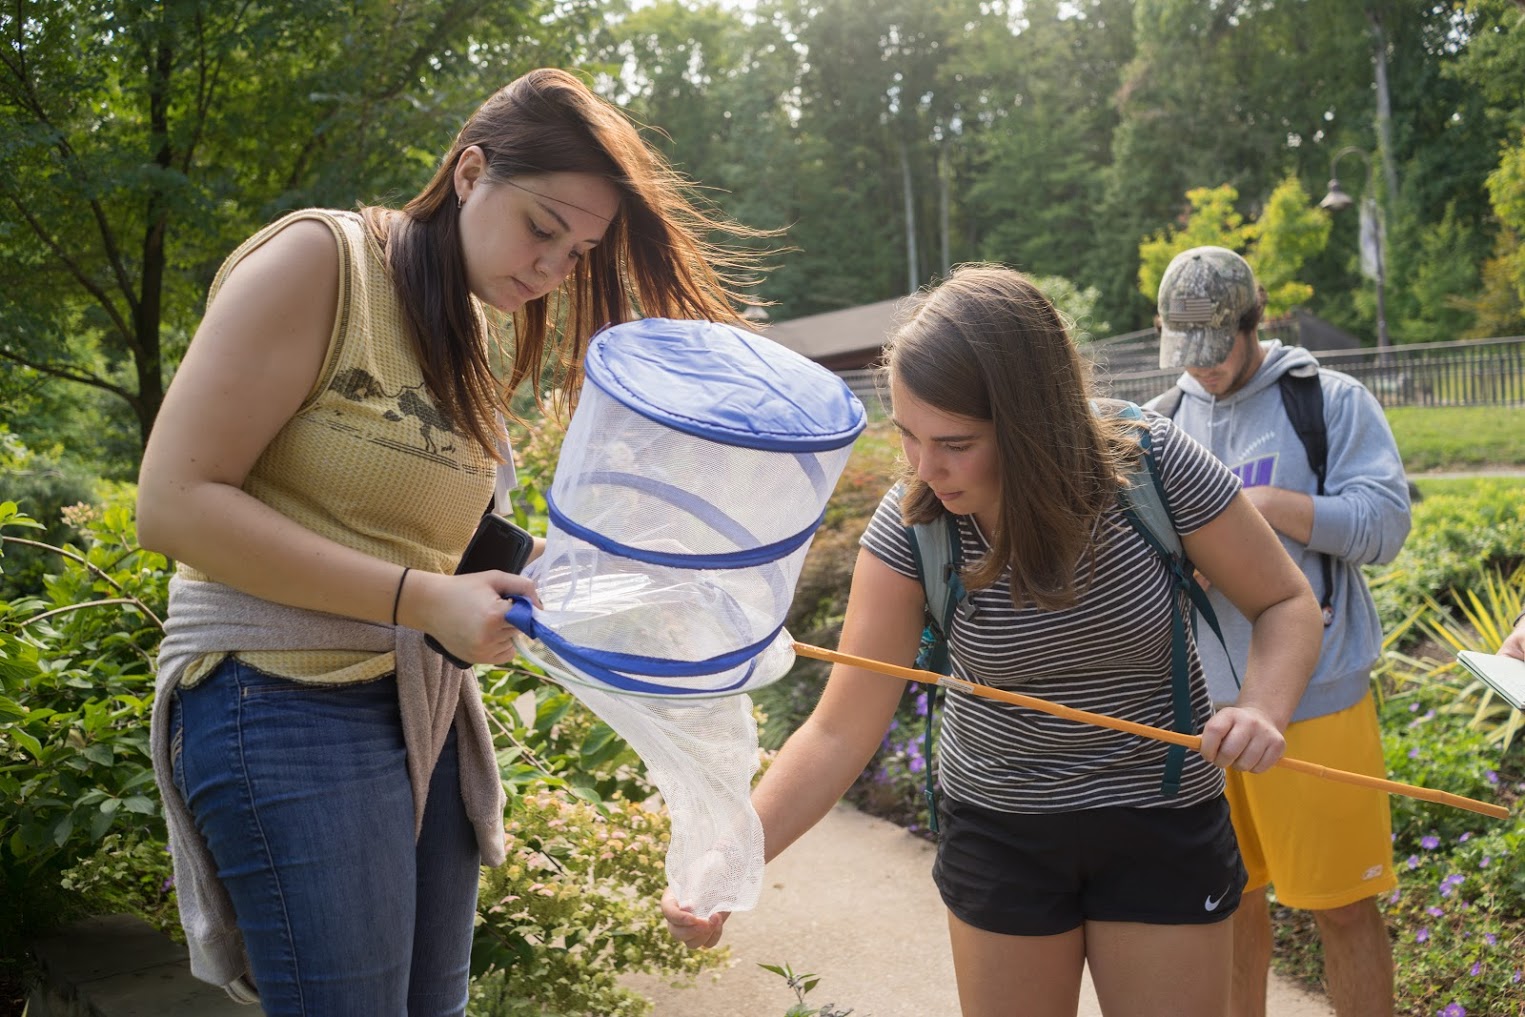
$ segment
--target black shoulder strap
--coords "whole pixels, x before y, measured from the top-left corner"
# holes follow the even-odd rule
[[[1300,368],[1283,374],[1277,379],[1284,408],[1305,450],[1309,465],[1317,479],[1319,493],[1323,495],[1328,453],[1327,432],[1323,411],[1323,398],[1322,385],[1315,367],[1306,371]]]
[[[1321,382],[1316,365],[1293,369],[1279,376],[1277,380],[1285,412],[1304,448],[1310,469],[1315,475],[1318,495],[1324,495],[1328,460],[1328,435],[1323,410],[1324,401]],[[1320,600],[1325,627],[1333,623],[1332,595],[1332,560],[1328,554],[1320,554],[1323,587]]]
[[[1179,385],[1174,385],[1168,390],[1159,396],[1155,402],[1154,410],[1167,418],[1173,418],[1179,408],[1183,392]]]

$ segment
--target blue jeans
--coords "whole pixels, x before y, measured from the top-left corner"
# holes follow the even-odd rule
[[[230,657],[195,687],[175,692],[170,722],[174,780],[204,836],[234,908],[266,1015],[412,1017],[464,1014],[479,872],[478,846],[459,794],[456,741],[453,729],[432,775],[422,834],[415,843],[413,807],[394,676],[351,686],[316,686],[270,676]]]

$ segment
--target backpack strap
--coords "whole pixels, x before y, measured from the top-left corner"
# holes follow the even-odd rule
[[[1195,728],[1191,705],[1187,625],[1188,603],[1196,609],[1224,648],[1237,687],[1239,679],[1210,601],[1196,580],[1194,567],[1187,557],[1173,519],[1153,451],[1150,431],[1138,406],[1127,401],[1113,411],[1116,415],[1139,424],[1138,437],[1142,452],[1120,495],[1121,509],[1125,519],[1165,563],[1175,589],[1172,601],[1172,697],[1174,730],[1194,735]],[[1162,794],[1170,798],[1179,793],[1186,748],[1173,744],[1167,751],[1165,771],[1161,787]],[[1192,635],[1196,635],[1193,616]]]
[[[924,590],[926,622],[915,662],[917,668],[948,676],[952,671],[948,641],[953,621],[959,607],[968,596],[961,578],[962,550],[956,519],[949,513],[938,520],[907,527],[906,532]],[[933,770],[933,748],[936,707],[942,692],[941,685],[927,686],[927,713],[924,734],[925,783],[924,794],[928,806],[929,830],[938,833],[936,793]]]
[[[1121,511],[1131,526],[1165,563],[1175,588],[1172,604],[1172,701],[1174,730],[1187,734],[1196,733],[1191,703],[1187,626],[1188,604],[1194,606],[1225,650],[1236,685],[1240,683],[1212,605],[1197,581],[1174,522],[1152,449],[1149,429],[1137,404],[1114,400],[1095,400],[1092,410],[1116,415],[1137,423],[1141,455],[1119,496]],[[927,617],[915,666],[946,675],[952,671],[947,638],[959,607],[968,597],[961,579],[961,544],[955,517],[946,514],[938,521],[905,528],[925,593]],[[929,811],[929,830],[938,832],[936,797],[933,772],[933,745],[936,705],[942,689],[934,685],[928,689],[928,710],[924,735],[926,774],[925,796]],[[1161,792],[1169,798],[1179,793],[1186,747],[1172,744],[1168,750]]]
[[[1183,392],[1179,385],[1174,385],[1154,400],[1154,410],[1167,418],[1173,419],[1180,406]]]
[[[1317,495],[1324,496],[1328,453],[1327,429],[1323,411],[1323,390],[1317,366],[1307,365],[1283,373],[1277,380],[1284,409],[1305,451],[1310,469],[1315,474]],[[1323,588],[1320,603],[1324,626],[1329,627],[1335,618],[1332,605],[1333,585],[1331,555],[1321,552],[1320,557]]]

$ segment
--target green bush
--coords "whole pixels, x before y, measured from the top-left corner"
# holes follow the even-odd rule
[[[1472,494],[1428,497],[1413,506],[1413,526],[1403,549],[1390,565],[1368,567],[1367,572],[1385,632],[1393,633],[1425,606],[1426,597],[1434,596],[1449,609],[1454,607],[1447,591],[1482,587],[1487,576],[1496,571],[1508,574],[1525,562],[1525,499],[1517,482],[1501,479],[1488,483],[1480,482]]]
[[[131,515],[124,503],[80,512],[75,519],[85,535],[79,544],[52,552],[61,568],[45,579],[43,596],[0,601],[0,796],[7,804],[0,833],[0,872],[6,905],[0,920],[0,956],[20,958],[22,942],[67,913],[60,909],[60,873],[94,854],[109,833],[163,842],[148,753],[148,715],[153,683],[151,656],[159,641],[168,575],[164,558],[137,549]],[[0,548],[34,547],[35,525],[8,502],[0,503]]]
[[[29,450],[13,435],[0,429],[0,473],[5,479],[0,499],[17,503],[19,511],[42,524],[43,528],[36,536],[36,540],[55,546],[80,541],[80,530],[65,517],[74,513],[72,507],[95,500],[94,480],[81,469]],[[49,550],[14,544],[6,550],[3,573],[0,577],[0,600],[14,600],[21,596],[41,594],[44,574],[58,569],[57,557]]]
[[[126,494],[111,505],[75,510],[72,521],[82,535],[77,545],[43,548],[37,523],[19,514],[13,502],[0,503],[0,550],[44,549],[56,562],[39,595],[0,601],[0,795],[5,803],[0,848],[0,981],[14,981],[28,941],[76,915],[127,909],[178,935],[170,867],[147,746],[154,657],[161,636],[170,567],[162,556],[139,549]],[[668,817],[636,806],[653,795],[636,756],[613,732],[566,693],[528,670],[487,670],[482,676],[501,772],[510,792],[510,865],[484,872],[473,958],[475,1012],[488,1017],[557,1013],[573,1017],[643,1013],[649,1003],[614,984],[618,974],[634,970],[684,978],[725,959],[724,952],[689,953],[667,935],[656,903],[666,882],[663,853],[668,835]]]

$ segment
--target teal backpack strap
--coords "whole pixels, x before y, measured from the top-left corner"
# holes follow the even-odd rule
[[[1175,585],[1172,614],[1172,696],[1174,729],[1180,733],[1195,734],[1190,695],[1185,601],[1196,608],[1227,653],[1219,623],[1205,592],[1194,578],[1194,569],[1187,557],[1169,509],[1169,504],[1151,447],[1151,436],[1147,425],[1137,431],[1141,448],[1140,467],[1129,476],[1121,494],[1121,509],[1129,524],[1164,561]],[[1179,792],[1186,747],[1173,744],[1167,751],[1165,771],[1161,793],[1170,798]],[[1130,421],[1143,422],[1142,411],[1133,403],[1123,403],[1115,414]],[[1229,662],[1237,687],[1239,680],[1230,655]]]
[[[948,639],[957,609],[968,594],[961,580],[961,544],[956,521],[952,515],[944,515],[940,520],[908,527],[906,531],[924,590],[927,623],[923,630],[915,664],[917,668],[945,675],[952,673]],[[935,834],[938,830],[936,794],[933,771],[933,749],[936,706],[941,690],[940,686],[931,685],[926,688],[927,712],[924,734],[925,785],[924,792],[928,807],[930,831]]]

